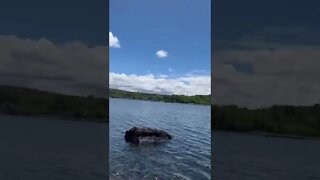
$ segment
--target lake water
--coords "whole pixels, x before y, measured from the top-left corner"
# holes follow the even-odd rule
[[[274,137],[268,137],[236,133],[222,132],[214,132],[213,135],[214,166],[213,171],[214,179],[221,180],[285,180],[320,180],[320,140],[305,140]]]
[[[110,179],[114,180],[119,179],[133,180],[152,179],[166,179],[170,180],[177,179],[195,179],[200,180],[211,179],[211,155],[210,106],[168,103],[119,99],[110,99],[110,112],[109,157]],[[164,130],[173,135],[173,139],[164,144],[156,145],[132,146],[124,141],[124,132],[134,126],[143,126],[157,128]]]
[[[200,179],[210,179],[211,170],[210,108],[206,106],[127,100],[121,99],[110,99],[110,137],[109,157],[110,179]],[[103,180],[108,179],[107,139],[108,135],[107,124],[70,121],[53,118],[38,118],[0,115],[0,180],[69,180],[73,179],[82,180]],[[303,180],[320,180],[320,140],[306,140],[272,137],[267,137],[237,133],[221,132],[213,132],[213,173],[214,179],[221,180]],[[167,131],[174,136],[173,140],[158,146],[151,146],[135,147],[125,143],[123,136],[125,131],[133,126],[147,126],[156,127]]]
[[[3,180],[93,180],[105,180],[108,178],[107,173],[108,164],[107,155],[107,124],[86,122],[80,122],[65,120],[41,118],[37,118],[13,116],[8,116],[0,115],[0,179]]]

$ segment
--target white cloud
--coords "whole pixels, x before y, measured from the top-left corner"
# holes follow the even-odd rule
[[[109,82],[110,88],[112,88],[130,91],[137,92],[141,92],[163,94],[168,94],[191,95],[206,95],[211,94],[211,76],[183,76],[174,78],[170,78],[167,76],[162,75],[158,76],[158,77],[152,74],[137,76],[139,75],[132,74],[128,75],[123,73],[116,73],[110,72],[109,77]]]
[[[168,56],[168,52],[163,50],[158,50],[156,53],[157,57],[160,58],[166,58]]]
[[[319,61],[320,53],[320,33],[319,29],[291,28],[267,28],[243,36],[232,40],[216,40],[214,47],[221,47],[214,52],[212,57],[213,85],[213,103],[221,105],[232,104],[254,108],[265,107],[277,104],[280,105],[312,105],[316,103],[320,103],[320,85],[319,81],[320,73],[320,65]],[[248,67],[250,72],[241,71],[241,65]]]
[[[106,71],[108,60],[106,51],[108,51],[107,46],[100,46],[90,47],[78,41],[61,44],[57,44],[45,38],[43,38],[36,40],[25,38],[21,38],[14,36],[0,35],[0,85],[6,85],[33,88],[67,94],[78,95],[92,95],[102,97],[106,97],[106,86],[108,78]]]
[[[319,46],[307,46],[290,45],[284,46],[278,45],[273,45],[273,49],[264,48],[256,49],[228,49],[215,53],[213,59],[216,59],[213,62],[214,102],[218,104],[235,104],[241,106],[245,106],[254,108],[270,106],[276,104],[303,105],[312,105],[320,102],[320,86],[318,78],[320,75],[320,68],[319,59],[320,55]],[[253,68],[251,73],[241,72],[236,68],[236,64],[248,64]]]
[[[120,47],[120,42],[116,36],[114,36],[112,32],[109,32],[109,47],[120,48],[121,46]]]
[[[168,68],[169,73],[170,72],[174,72],[174,69],[170,68]]]

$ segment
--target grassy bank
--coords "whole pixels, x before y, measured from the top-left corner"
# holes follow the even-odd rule
[[[154,94],[135,92],[131,92],[120,90],[114,89],[110,89],[109,97],[114,98],[118,98],[135,99],[139,100],[158,101],[174,103],[188,103],[206,105],[210,105],[211,103],[211,96],[209,95],[197,95],[193,96],[177,95],[164,95]]]

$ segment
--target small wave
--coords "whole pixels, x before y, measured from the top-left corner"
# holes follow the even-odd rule
[[[196,108],[192,106],[182,106],[179,104],[173,104],[169,107],[155,102],[145,102],[137,105],[135,101],[127,102],[123,101],[112,104],[113,99],[110,103],[110,137],[111,150],[109,155],[110,159],[110,169],[120,173],[119,177],[114,174],[112,179],[119,179],[120,175],[126,179],[140,179],[153,179],[156,177],[160,179],[184,179],[184,180],[201,178],[206,180],[211,171],[211,166],[208,166],[211,161],[210,157],[211,151],[210,126],[206,126],[210,120],[210,116],[203,116],[204,112],[210,114],[210,108]],[[118,143],[123,141],[123,132],[133,126],[147,126],[162,129],[173,135],[173,139],[155,148],[148,146],[131,147],[125,143]],[[144,176],[137,175],[137,172],[143,173]],[[194,172],[195,169],[202,172]],[[126,158],[118,158],[121,156]]]
[[[175,178],[182,178],[184,180],[192,180],[190,178],[180,173],[173,173]]]

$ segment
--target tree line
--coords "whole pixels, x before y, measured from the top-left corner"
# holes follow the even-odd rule
[[[255,109],[242,108],[234,105],[225,106],[211,105],[211,111],[212,121],[211,125],[213,130],[220,130],[242,132],[247,132],[258,131],[272,133],[305,136],[320,137],[320,105],[316,104],[312,106],[301,106],[275,105],[267,108]],[[18,87],[4,86],[0,86],[0,114],[31,116],[54,116],[66,118],[70,118],[76,120],[84,120],[102,122],[108,122],[109,106],[109,102],[107,98],[99,98],[91,96],[86,97],[66,95],[32,89]],[[120,90],[110,89],[109,93],[109,97],[114,98],[122,98],[179,103],[192,103],[196,104],[209,105],[211,101],[210,95],[204,96],[162,95],[124,91]]]
[[[225,106],[212,106],[211,112],[212,120],[212,129],[221,130],[242,132],[259,131],[272,133],[279,134],[283,134],[303,136],[320,137],[320,104],[316,104],[312,106],[298,106],[280,105],[276,105],[266,108],[257,109],[253,109],[241,108],[233,105]]]
[[[188,103],[206,105],[210,105],[211,103],[211,96],[209,95],[197,95],[193,96],[177,95],[163,95],[147,93],[136,92],[132,92],[114,89],[110,89],[109,93],[109,97],[114,98],[121,98],[132,99],[141,100],[154,101],[158,101],[174,103]]]
[[[108,104],[107,99],[101,98],[96,98],[92,96],[85,97],[77,96],[66,95],[32,89],[18,87],[4,86],[0,86],[0,113],[4,114],[13,115],[36,116],[56,116],[66,118],[71,118],[75,120],[90,120],[94,121],[107,122],[106,118],[108,117]]]

